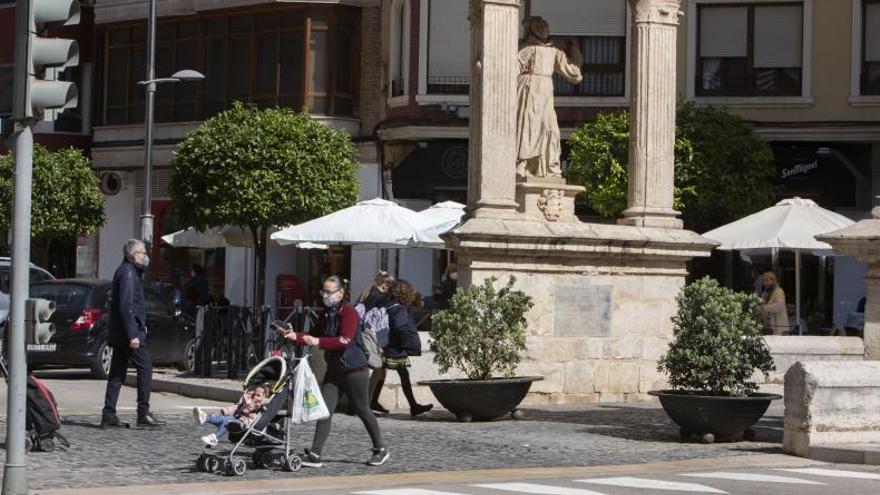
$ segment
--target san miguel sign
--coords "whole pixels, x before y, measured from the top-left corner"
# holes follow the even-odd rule
[[[786,179],[791,177],[800,175],[804,175],[818,168],[818,159],[803,163],[798,163],[791,167],[782,169],[781,174],[781,179]]]

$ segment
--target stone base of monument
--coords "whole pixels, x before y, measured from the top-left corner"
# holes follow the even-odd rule
[[[714,244],[691,231],[563,221],[552,222],[522,213],[516,218],[471,218],[444,237],[458,255],[460,285],[466,285],[494,276],[505,282],[509,276],[516,276],[516,285],[533,298],[534,307],[528,314],[528,349],[516,374],[544,376],[544,381],[534,383],[525,403],[583,403],[649,400],[648,391],[667,387],[665,377],[657,371],[657,360],[665,351],[672,334],[671,318],[676,312],[675,296],[685,281],[687,260],[708,254]]]
[[[529,178],[516,182],[516,201],[519,206],[519,212],[524,214],[526,218],[537,220],[572,222],[579,221],[575,215],[575,197],[586,189],[582,186],[568,185],[564,178]]]

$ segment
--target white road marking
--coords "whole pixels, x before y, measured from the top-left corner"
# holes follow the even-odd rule
[[[415,488],[402,488],[400,489],[392,489],[354,492],[353,493],[361,495],[467,495],[465,494],[457,493]]]
[[[605,495],[598,492],[583,489],[526,483],[501,483],[499,484],[489,484],[471,485],[476,487],[493,489],[521,493],[536,495]]]
[[[770,475],[734,472],[708,472],[704,473],[698,473],[678,474],[681,476],[709,479],[741,481],[763,482],[768,483],[782,483],[812,485],[824,485],[824,483],[807,480],[791,477]]]
[[[612,478],[586,479],[575,480],[584,483],[592,483],[604,485],[634,488],[691,492],[702,493],[711,493],[724,494],[728,492],[704,485],[692,483],[673,482],[669,481],[628,477],[614,477]]]
[[[817,468],[781,468],[775,470],[811,475],[844,478],[859,479],[880,480],[880,474],[854,471],[836,470]]]

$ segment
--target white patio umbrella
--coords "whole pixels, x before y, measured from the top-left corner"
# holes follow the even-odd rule
[[[348,245],[366,245],[378,248],[396,248],[413,246],[416,241],[419,232],[431,226],[432,222],[413,211],[386,200],[377,198],[370,200],[362,201],[351,207],[343,209],[305,223],[285,228],[271,235],[271,239],[282,245],[307,242],[325,244]]]
[[[420,247],[440,249],[445,248],[445,244],[440,235],[449,231],[458,225],[464,215],[465,205],[452,201],[448,201],[439,203],[419,212],[419,215],[430,220],[434,225],[420,232],[416,243],[416,247]]]
[[[726,250],[752,250],[765,248],[776,249],[789,249],[795,252],[796,317],[800,333],[801,300],[800,293],[801,263],[801,252],[826,251],[831,250],[831,246],[826,243],[816,240],[815,236],[837,230],[855,223],[846,217],[820,207],[812,200],[795,197],[783,200],[773,206],[703,234],[706,238],[722,243],[717,249]]]
[[[253,243],[251,235],[248,230],[232,226],[223,226],[221,227],[213,227],[201,232],[192,227],[162,236],[162,241],[174,247],[183,247],[207,249],[230,247],[253,247]]]

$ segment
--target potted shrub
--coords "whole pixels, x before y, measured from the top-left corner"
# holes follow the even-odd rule
[[[491,420],[510,413],[513,418],[520,417],[516,408],[528,392],[532,382],[541,380],[541,377],[514,377],[515,370],[526,347],[526,313],[533,305],[530,297],[521,291],[513,289],[515,278],[511,276],[505,287],[496,290],[497,278],[488,278],[483,284],[458,289],[451,299],[449,308],[433,316],[431,349],[435,354],[433,360],[442,374],[453,368],[461,370],[467,378],[462,379],[422,381],[418,383],[429,386],[439,402],[462,421]]]
[[[758,385],[752,380],[756,369],[767,375],[776,368],[762,335],[762,328],[757,317],[761,302],[756,295],[736,292],[721,286],[713,279],[706,277],[684,287],[677,297],[678,311],[672,320],[674,325],[674,337],[667,352],[659,361],[658,369],[667,374],[672,390],[652,391],[652,395],[658,396],[665,411],[679,425],[682,438],[698,435],[705,444],[717,440],[730,440],[741,436],[750,441],[754,439],[754,431],[750,428],[766,411],[772,400],[779,399],[780,395],[757,393]]]

